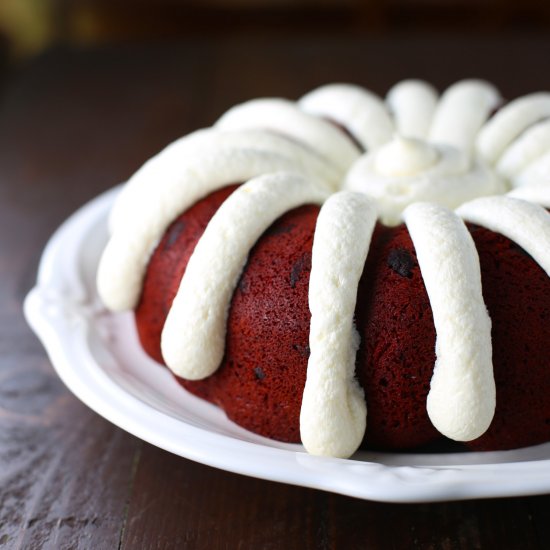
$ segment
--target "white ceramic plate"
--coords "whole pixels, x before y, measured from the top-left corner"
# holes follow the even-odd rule
[[[107,238],[106,219],[116,193],[115,189],[100,196],[79,210],[60,227],[46,247],[40,265],[37,284],[25,301],[25,313],[28,321],[44,345],[58,374],[71,391],[88,406],[113,423],[147,442],[176,454],[208,465],[251,476],[331,491],[360,498],[392,502],[419,502],[538,494],[550,492],[550,443],[514,451],[486,453],[408,454],[360,452],[348,460],[317,457],[306,454],[301,446],[275,442],[250,433],[229,422],[221,410],[189,394],[179,386],[166,370],[145,356],[138,343],[131,314],[111,315],[100,305],[95,288],[96,265]]]

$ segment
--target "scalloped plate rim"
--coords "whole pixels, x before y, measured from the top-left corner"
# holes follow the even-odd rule
[[[550,443],[526,449],[482,454],[498,462],[456,464],[456,455],[426,455],[426,459],[441,460],[441,464],[417,465],[398,464],[411,455],[387,453],[363,453],[370,461],[309,456],[300,445],[284,445],[250,434],[256,441],[248,441],[199,427],[164,412],[130,392],[110,376],[99,363],[91,349],[88,337],[97,321],[93,314],[93,303],[97,296],[91,296],[81,272],[90,277],[90,267],[82,267],[79,256],[88,244],[90,231],[105,225],[106,215],[120,187],[106,191],[77,210],[55,231],[45,248],[39,266],[37,284],[25,298],[24,311],[27,321],[43,344],[59,377],[73,394],[94,411],[122,429],[147,442],[180,456],[231,472],[269,480],[324,490],[364,499],[388,502],[430,502],[482,498],[535,495],[550,492]],[[391,464],[393,456],[398,456],[397,465]],[[529,459],[530,453],[539,458]],[[467,453],[471,456],[482,453]]]

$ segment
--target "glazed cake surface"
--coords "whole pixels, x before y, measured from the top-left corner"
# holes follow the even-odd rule
[[[135,309],[138,332],[146,353],[168,366],[186,389],[222,407],[233,421],[266,437],[301,443],[313,454],[348,457],[362,444],[389,449],[407,449],[446,437],[480,451],[511,448],[550,441],[550,362],[545,354],[550,337],[550,122],[550,93],[536,93],[504,104],[494,85],[478,80],[459,81],[440,95],[427,83],[413,80],[396,84],[383,99],[360,87],[342,84],[323,86],[295,102],[279,99],[256,99],[230,109],[213,127],[184,136],[146,163],[128,182],[115,203],[110,220],[111,237],[98,268],[98,290],[111,310]]]

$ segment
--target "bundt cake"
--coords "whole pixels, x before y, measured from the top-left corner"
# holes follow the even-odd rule
[[[184,389],[223,408],[229,418],[245,428],[275,440],[302,442],[309,453],[348,458],[361,444],[386,449],[409,449],[447,437],[474,450],[507,449],[550,441],[550,213],[550,93],[535,93],[504,104],[496,88],[483,80],[463,80],[440,95],[424,81],[410,80],[395,84],[384,100],[361,87],[339,84],[322,86],[295,102],[279,99],[255,99],[230,109],[212,126],[177,140],[141,167],[122,189],[110,214],[110,237],[98,269],[98,292],[111,311],[134,309],[138,335],[147,354],[168,366]]]

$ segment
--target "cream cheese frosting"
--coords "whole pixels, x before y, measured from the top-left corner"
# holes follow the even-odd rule
[[[402,222],[402,211],[409,205],[417,201],[432,201],[450,208],[454,208],[466,201],[482,195],[489,195],[505,191],[503,185],[495,174],[482,160],[474,158],[453,147],[441,144],[429,144],[425,141],[397,136],[392,141],[370,154],[363,155],[349,170],[344,185],[346,189],[362,192],[376,200],[381,221],[388,225],[396,225]]]
[[[268,129],[291,137],[305,144],[315,151],[323,155],[341,170],[345,171],[354,160],[359,156],[360,152],[349,138],[327,121],[318,118],[301,110],[292,102],[280,99],[256,99],[236,106],[227,111],[216,123],[217,128],[227,130],[234,130],[258,128]]]
[[[347,84],[330,84],[316,89],[302,97],[298,102],[298,106],[305,112],[332,120],[345,127],[362,146],[363,150],[370,150],[380,146],[390,140],[394,132],[394,125],[384,102],[376,95],[360,87]]]
[[[359,336],[353,324],[358,284],[363,270],[377,216],[374,203],[363,194],[344,191],[333,195],[324,203],[319,214],[315,230],[312,254],[312,266],[309,284],[309,307],[312,314],[310,328],[310,354],[300,416],[300,431],[302,442],[309,453],[319,455],[345,457],[355,453],[365,434],[367,412],[364,394],[355,377],[355,358],[359,343]]]
[[[514,198],[522,199],[542,206],[546,208],[550,208],[550,181],[539,181],[527,186],[516,188],[509,192],[507,196]]]
[[[105,305],[114,311],[133,308],[138,303],[148,258],[172,221],[201,198],[228,184],[243,183],[217,211],[191,256],[163,330],[161,345],[164,359],[174,373],[192,380],[212,375],[221,362],[225,344],[225,328],[231,296],[249,252],[260,235],[278,216],[303,203],[323,204],[315,232],[309,294],[311,314],[310,355],[300,420],[302,440],[309,453],[345,457],[357,450],[366,429],[366,406],[363,393],[353,376],[358,337],[353,325],[357,288],[377,218],[388,226],[405,222],[412,238],[432,309],[437,336],[436,361],[426,408],[435,427],[446,436],[463,442],[482,435],[491,422],[496,400],[491,357],[491,323],[483,301],[478,256],[462,218],[503,234],[525,249],[550,276],[550,215],[543,207],[550,208],[550,123],[550,93],[537,93],[511,102],[484,122],[501,100],[497,89],[482,80],[464,80],[452,86],[439,99],[434,88],[422,81],[408,80],[395,85],[383,100],[361,87],[339,84],[318,88],[296,103],[279,99],[254,100],[230,109],[212,128],[200,130],[171,144],[143,166],[122,190],[110,216],[111,236],[98,268],[98,291]],[[333,123],[343,126],[368,152],[362,156],[351,138]]]
[[[495,163],[507,148],[518,136],[535,123],[550,116],[550,92],[541,92],[532,94],[513,100],[496,113],[481,129],[477,137],[476,149],[481,156],[491,163]]]
[[[400,82],[391,88],[386,97],[386,102],[393,115],[395,123],[395,129],[398,134],[406,137],[426,139],[428,135],[430,127],[437,104],[438,100],[438,94],[434,87],[424,81],[411,79]]]
[[[457,214],[465,220],[489,229],[505,236],[523,248],[546,272],[550,277],[550,213],[542,207],[520,199],[502,196],[496,197],[483,197],[464,204],[457,209]]]
[[[206,128],[194,132],[172,143],[150,159],[130,178],[119,194],[110,215],[110,228],[112,233],[117,225],[124,226],[125,212],[131,212],[141,202],[141,195],[155,189],[159,182],[173,181],[178,185],[183,185],[181,179],[186,170],[186,162],[193,162],[193,157],[207,155],[214,157],[227,151],[234,151],[238,149],[262,151],[275,154],[289,159],[296,164],[300,171],[327,185],[331,189],[336,190],[339,186],[342,175],[340,171],[334,168],[326,158],[300,143],[289,139],[282,135],[258,129],[231,131],[223,131],[216,128]]]
[[[515,141],[506,149],[496,164],[496,170],[505,177],[512,181],[530,164],[535,161],[550,150],[550,121],[544,121],[534,125],[528,129]]]
[[[374,156],[374,171],[382,176],[390,178],[395,178],[413,176],[432,167],[438,163],[442,157],[438,149],[422,141],[411,138],[406,138],[397,136],[389,144],[379,149]]]
[[[491,322],[483,301],[479,261],[473,240],[463,222],[452,212],[435,204],[419,202],[408,207],[404,213],[404,219],[415,248],[419,265],[432,309],[436,333],[436,360],[427,401],[427,409],[430,420],[441,434],[458,441],[470,441],[482,435],[490,425],[495,411],[496,395],[492,364]]]
[[[548,151],[526,166],[513,181],[514,186],[527,186],[541,182],[550,182],[550,148]]]
[[[478,132],[487,119],[491,111],[497,107],[501,101],[500,93],[492,84],[479,80],[463,80],[449,87],[442,95],[435,110],[428,137],[431,142],[447,144],[467,152],[474,146],[475,138]]]

